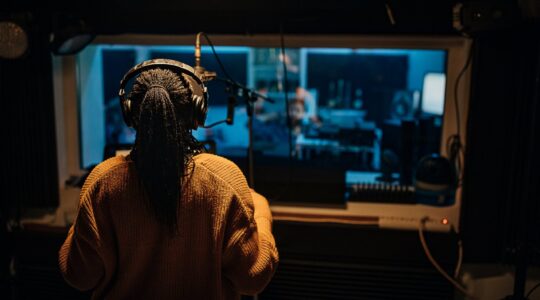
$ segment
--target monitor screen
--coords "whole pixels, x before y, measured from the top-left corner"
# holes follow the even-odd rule
[[[413,177],[413,165],[424,155],[439,152],[441,141],[441,119],[444,103],[447,50],[443,48],[433,49],[303,47],[286,49],[284,56],[277,47],[216,46],[217,53],[227,71],[233,79],[274,101],[259,99],[254,103],[253,148],[256,165],[270,167],[276,175],[290,167],[291,159],[298,168],[294,173],[300,178],[311,178],[314,170],[328,170],[328,174],[354,172],[355,176],[341,176],[345,178],[368,178],[372,181]],[[81,164],[84,169],[103,160],[103,148],[134,143],[136,133],[124,125],[118,100],[118,82],[133,65],[152,58],[171,58],[193,65],[193,46],[127,45],[93,44],[77,55],[78,72],[81,144]],[[237,95],[237,101],[233,126],[224,124],[211,128],[201,128],[193,132],[194,137],[204,143],[213,145],[212,152],[229,158],[241,165],[245,160],[248,151],[247,102],[241,95]],[[227,99],[231,94],[220,81],[210,81],[208,85],[210,96],[207,125],[227,118]],[[224,75],[209,47],[202,46],[202,65],[220,76]],[[424,119],[423,113],[433,114],[433,119]]]
[[[445,73],[427,73],[424,77],[423,83],[422,96],[422,112],[430,114],[439,115],[443,115],[444,108],[446,77]]]

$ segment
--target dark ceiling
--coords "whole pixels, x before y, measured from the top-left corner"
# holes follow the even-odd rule
[[[52,22],[55,16],[68,15],[83,18],[98,34],[135,33],[155,33],[178,34],[199,32],[247,34],[262,33],[276,33],[280,31],[280,24],[283,24],[285,33],[319,34],[324,33],[356,33],[379,34],[394,33],[427,34],[457,34],[452,25],[452,11],[455,1],[443,0],[430,1],[426,0],[391,1],[375,0],[362,0],[326,1],[322,3],[304,0],[277,1],[269,2],[240,0],[228,1],[166,1],[162,0],[121,2],[117,0],[79,1],[39,1],[33,0],[21,1],[9,0],[0,11],[9,12],[30,12]],[[387,3],[395,20],[395,24],[391,24],[386,5]]]

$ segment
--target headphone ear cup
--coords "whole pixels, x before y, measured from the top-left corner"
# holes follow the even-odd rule
[[[207,112],[207,98],[206,87],[200,84],[191,77],[187,75],[183,75],[186,80],[188,81],[192,95],[191,101],[192,109],[193,114],[192,115],[191,125],[192,129],[196,129],[200,126],[204,126],[206,118]]]
[[[195,93],[192,99],[193,107],[193,129],[197,129],[198,126],[204,126],[205,120],[206,120],[207,110],[207,103],[205,95],[195,95]]]
[[[123,117],[125,122],[128,127],[133,127],[132,113],[131,110],[131,101],[129,98],[123,101],[122,101],[121,105]]]

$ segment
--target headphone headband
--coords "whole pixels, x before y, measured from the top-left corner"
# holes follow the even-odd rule
[[[206,118],[207,103],[207,89],[202,79],[200,78],[192,67],[179,61],[168,59],[153,59],[142,62],[136,65],[126,73],[120,82],[120,86],[118,94],[121,105],[123,111],[124,119],[128,126],[132,126],[133,124],[131,117],[131,101],[125,97],[125,87],[128,82],[140,73],[150,69],[159,68],[168,69],[176,73],[181,76],[188,75],[183,77],[187,80],[193,96],[192,98],[193,112],[193,121],[192,128],[196,130],[199,125],[203,125]]]
[[[194,79],[199,85],[204,86],[204,84],[200,77],[196,75],[195,70],[190,66],[181,62],[173,60],[167,59],[153,59],[142,62],[136,65],[127,72],[120,82],[119,98],[125,98],[125,86],[131,79],[139,74],[144,71],[157,67],[169,69],[173,71],[183,73],[188,75]]]

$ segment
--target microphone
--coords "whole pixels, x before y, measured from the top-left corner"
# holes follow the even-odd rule
[[[226,119],[218,121],[208,125],[203,126],[203,128],[211,128],[220,124],[226,123],[228,125],[232,125],[234,122],[234,118],[236,102],[236,96],[233,94],[228,95],[227,110],[226,115],[227,113]]]
[[[206,82],[212,80],[217,76],[216,72],[208,71],[203,67],[201,65],[201,55],[200,36],[204,34],[203,32],[199,32],[196,37],[195,46],[195,54],[194,52],[195,60],[195,64],[194,71],[195,69],[195,74],[200,77],[203,82]]]
[[[227,109],[227,113],[226,124],[231,125],[232,125],[234,121],[234,117],[236,101],[236,97],[232,94],[228,97]]]
[[[200,43],[200,35],[202,35],[202,32],[199,32],[196,37],[195,48],[195,67],[200,67],[201,50]]]

